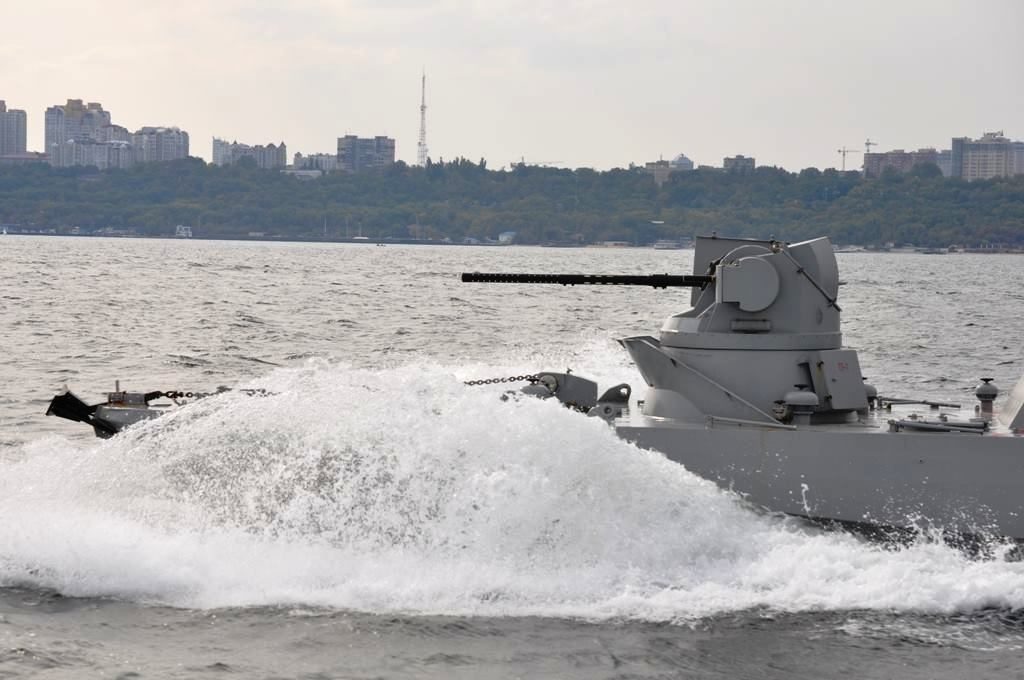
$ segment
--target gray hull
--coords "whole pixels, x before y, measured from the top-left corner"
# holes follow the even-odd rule
[[[858,433],[847,426],[840,432],[827,428],[796,430],[717,424],[709,427],[662,422],[639,415],[616,425],[620,436],[644,448],[659,451],[691,472],[745,496],[750,502],[778,512],[824,520],[905,528],[935,527],[957,533],[1001,535],[1024,540],[1024,457],[1019,437],[948,433],[887,433],[871,426]]]

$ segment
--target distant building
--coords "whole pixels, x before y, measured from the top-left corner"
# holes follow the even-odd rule
[[[323,171],[316,169],[297,169],[293,167],[285,167],[281,172],[301,180],[306,180],[317,179],[323,176]]]
[[[227,165],[233,162],[231,150],[232,143],[229,143],[224,140],[214,137],[212,140],[212,164],[219,166]]]
[[[673,170],[669,161],[659,160],[658,161],[648,162],[644,164],[643,172],[652,175],[657,186],[660,187],[666,181]]]
[[[907,151],[900,149],[886,152],[870,153],[864,153],[864,173],[866,177],[879,177],[887,170],[892,170],[900,174],[909,173],[917,164],[930,163],[939,165],[940,155],[935,148],[925,148],[915,151]]]
[[[952,153],[951,149],[946,149],[938,152],[937,164],[939,167],[944,177],[952,177]]]
[[[212,164],[223,166],[233,164],[244,158],[252,158],[258,167],[265,169],[274,169],[287,167],[287,149],[283,140],[278,146],[272,143],[265,145],[251,145],[239,143],[235,141],[230,143],[218,138],[213,138],[212,147]]]
[[[746,173],[753,172],[756,166],[755,159],[751,157],[746,157],[742,155],[737,155],[732,157],[725,157],[723,160],[723,169],[728,172],[741,173]]]
[[[140,163],[161,162],[182,159],[189,157],[189,138],[188,133],[176,127],[154,127],[148,126],[139,129],[131,135],[131,144],[136,150],[135,160]]]
[[[953,139],[951,153],[951,176],[958,177],[971,181],[1024,174],[1024,142],[1008,140],[1001,131],[984,133],[980,139],[974,140],[965,137]]]
[[[8,166],[15,165],[22,165],[30,163],[45,163],[49,162],[49,155],[36,152],[26,152],[24,153],[0,155],[0,165]]]
[[[673,172],[688,171],[692,171],[694,168],[694,162],[684,154],[679,154],[670,162]]]
[[[83,103],[82,99],[68,99],[66,104],[50,106],[45,113],[45,149],[51,164],[58,167],[93,166],[103,169],[114,168],[127,168],[137,163],[172,160],[188,157],[189,149],[188,134],[176,127],[144,127],[131,134],[127,128],[112,123],[110,114],[97,102]]]
[[[53,146],[63,144],[70,140],[89,140],[102,141],[99,136],[99,130],[105,126],[111,126],[111,114],[104,110],[101,104],[96,102],[83,103],[82,99],[68,99],[66,105],[53,105],[45,111],[44,124],[45,152],[50,153]]]
[[[0,100],[0,155],[14,155],[26,153],[27,124],[27,117],[25,111],[14,109],[8,110],[4,100]]]
[[[120,142],[131,143],[131,134],[128,129],[122,126],[110,124],[100,127],[96,132],[95,140],[102,142]]]
[[[93,139],[85,138],[83,139],[71,139],[59,144],[55,144],[51,147],[50,160],[51,164],[57,167],[88,166],[94,166],[102,170],[114,168],[127,169],[136,163],[136,150],[129,142],[99,142]]]
[[[72,138],[50,146],[49,161],[54,167],[94,166],[102,170],[117,168],[126,169],[138,163],[169,161],[188,157],[188,134],[176,128],[145,127],[129,135],[124,127],[109,125],[98,131],[95,137]]]
[[[337,170],[339,167],[337,154],[317,153],[304,155],[300,153],[295,153],[293,163],[294,170],[319,170],[323,172],[329,172]]]
[[[395,139],[384,136],[378,136],[371,138],[359,138],[353,134],[338,138],[338,169],[349,172],[360,172],[384,169],[395,162]]]

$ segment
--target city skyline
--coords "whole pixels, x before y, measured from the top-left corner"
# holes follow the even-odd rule
[[[1012,85],[1024,59],[1024,5],[998,0],[978,4],[864,3],[844,8],[807,2],[650,3],[628,8],[606,2],[578,2],[556,7],[530,2],[330,3],[305,0],[284,9],[229,0],[216,4],[152,2],[143,9],[119,0],[110,3],[126,30],[108,43],[79,41],[106,18],[45,0],[4,8],[14,30],[0,45],[7,105],[28,112],[28,150],[43,151],[43,111],[71,97],[100,102],[130,129],[152,123],[186,129],[194,139],[288,140],[289,149],[306,154],[330,152],[339,137],[384,135],[397,139],[396,158],[416,163],[422,70],[429,72],[430,157],[485,159],[494,169],[515,161],[604,169],[685,154],[699,164],[716,164],[739,153],[789,169],[839,167],[841,146],[860,150],[867,136],[879,143],[875,150],[947,148],[950,138],[1001,130],[1014,139],[1024,138],[1024,94]],[[211,150],[199,144],[192,152],[209,161]],[[861,167],[860,153],[847,158],[847,168]],[[79,45],[66,51],[42,45]]]

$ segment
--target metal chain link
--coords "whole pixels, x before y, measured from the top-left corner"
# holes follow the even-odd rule
[[[480,385],[504,383],[525,381],[536,382],[540,377],[536,375],[521,375],[519,376],[512,376],[500,378],[494,378],[464,381],[465,385],[473,386]]]
[[[210,392],[188,391],[176,390],[164,391],[157,395],[172,399],[181,399],[202,398],[225,392],[236,391],[251,396],[269,396],[276,393],[272,393],[263,388],[240,388],[233,390],[227,387],[218,387],[216,391]]]

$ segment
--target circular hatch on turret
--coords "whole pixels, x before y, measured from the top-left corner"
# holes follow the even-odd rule
[[[759,312],[769,307],[777,299],[780,289],[779,274],[771,263],[760,257],[744,257],[719,268],[718,274],[720,281],[718,289],[718,302],[736,302],[741,310],[747,312]]]

